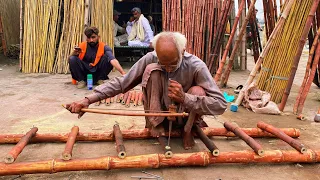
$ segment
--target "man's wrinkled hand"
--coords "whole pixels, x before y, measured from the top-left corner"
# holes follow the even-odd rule
[[[183,103],[185,98],[185,92],[184,92],[181,84],[176,81],[170,79],[169,81],[168,94],[169,98],[170,98],[174,101],[179,103]]]
[[[83,108],[88,108],[90,104],[88,99],[86,97],[85,99],[71,103],[72,104],[66,104],[65,108],[71,112],[71,113],[75,113],[78,114],[78,118],[81,118],[84,114],[85,113],[80,110]]]

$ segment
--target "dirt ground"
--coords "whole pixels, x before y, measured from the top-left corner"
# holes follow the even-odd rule
[[[0,103],[1,125],[0,134],[25,133],[34,126],[39,128],[39,133],[48,133],[69,132],[73,125],[79,126],[81,132],[102,132],[111,130],[115,121],[119,122],[121,129],[139,129],[144,128],[144,118],[125,117],[91,114],[87,114],[79,120],[76,115],[70,113],[60,106],[63,104],[78,100],[92,92],[84,89],[80,90],[70,83],[71,79],[70,75],[52,74],[23,74],[19,72],[17,62],[0,57],[0,83],[2,87],[0,91]],[[320,164],[218,164],[205,167],[190,167],[155,169],[147,169],[147,171],[171,180],[208,179],[274,179],[320,179]],[[229,108],[223,115],[216,117],[205,117],[206,122],[212,127],[223,127],[222,122],[231,121],[236,123],[241,127],[256,127],[256,123],[261,120],[280,128],[291,127],[301,129],[300,140],[309,148],[320,149],[320,124],[314,123],[313,118],[320,104],[314,94],[320,91],[314,84],[305,105],[304,113],[309,120],[299,121],[292,113],[292,107],[304,74],[307,56],[304,52],[298,71],[291,94],[283,115],[266,115],[256,114],[241,107],[237,113],[230,112]],[[127,169],[123,170],[67,172],[52,174],[42,174],[0,177],[0,179],[116,179],[122,180],[129,179],[135,175],[143,175],[140,169]],[[61,158],[61,154],[64,149],[64,143],[29,144],[20,155],[16,162],[44,160],[55,158]],[[76,143],[73,152],[73,158],[87,158],[103,156],[117,156],[113,142],[101,142],[99,143]],[[156,153],[162,153],[161,149],[156,140],[133,140],[125,142],[128,155],[136,155]],[[213,138],[213,140],[222,152],[242,150],[250,150],[249,146],[239,139]],[[244,84],[250,71],[232,72],[229,82],[230,88],[222,90],[230,92],[240,84]],[[282,141],[275,139],[257,139],[266,150],[286,149],[291,150],[292,148]],[[175,138],[172,143],[173,153],[205,151],[205,147],[197,138],[195,148],[187,151],[183,150],[181,140]],[[4,157],[14,145],[0,145],[0,157]],[[110,108],[125,108],[119,104],[113,104]],[[249,71],[253,66],[253,63],[249,63],[248,67]],[[117,76],[119,72],[113,72],[111,76]],[[140,107],[131,107],[131,109],[143,109]],[[252,58],[249,54],[249,62],[253,62]],[[125,65],[127,71],[130,65]]]

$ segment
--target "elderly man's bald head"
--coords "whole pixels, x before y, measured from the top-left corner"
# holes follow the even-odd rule
[[[186,40],[185,36],[180,33],[176,32],[163,32],[154,37],[152,44],[157,54],[158,60],[159,58],[159,63],[165,66],[171,66],[178,65],[182,58],[183,52],[184,54],[186,44]]]

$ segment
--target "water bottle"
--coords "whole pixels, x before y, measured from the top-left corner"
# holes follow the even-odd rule
[[[88,90],[92,90],[93,86],[93,81],[92,74],[87,74],[87,86]]]

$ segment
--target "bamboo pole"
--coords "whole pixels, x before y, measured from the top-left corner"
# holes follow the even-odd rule
[[[229,60],[228,65],[225,72],[224,72],[222,76],[220,85],[221,87],[225,87],[227,83],[231,70],[233,65],[233,61],[238,48],[239,48],[240,42],[240,38],[241,40],[246,30],[246,26],[255,8],[255,4],[256,0],[253,0],[250,6],[244,22],[245,23],[243,23],[238,36],[238,39],[235,44],[234,48],[232,52]]]
[[[298,49],[296,52],[296,54],[291,68],[291,72],[290,77],[287,84],[285,91],[283,94],[281,102],[279,106],[279,110],[282,111],[283,111],[290,93],[293,82],[296,72],[299,62],[301,56],[306,40],[308,33],[311,27],[311,24],[313,20],[317,7],[318,9],[319,0],[314,0],[304,29],[301,37]]]
[[[71,160],[72,156],[72,153],[73,147],[76,141],[76,138],[79,132],[79,128],[78,126],[74,126],[71,130],[70,134],[69,134],[67,142],[65,148],[64,152],[62,154],[63,160],[68,161],[66,160]]]
[[[296,140],[288,136],[280,130],[279,129],[274,127],[271,125],[267,124],[263,122],[258,122],[257,127],[261,129],[270,133],[271,133],[287,143],[294,148],[299,152],[304,154],[305,152],[306,154],[307,150],[304,146],[304,145],[300,143]]]
[[[246,50],[247,52],[246,45],[246,37],[244,36],[243,35],[242,39],[239,39],[239,32],[238,35],[236,39],[234,45],[238,39],[239,40],[240,40],[241,41],[240,50],[239,49],[240,53],[240,70],[246,70],[246,57],[247,55]],[[239,27],[238,31],[239,31],[241,27],[242,27],[245,19],[246,13],[246,6],[245,4],[244,10],[241,15],[240,20]]]
[[[134,103],[136,95],[136,91],[134,89],[131,93],[131,96],[130,103]]]
[[[216,157],[217,156],[219,156],[220,152],[216,145],[211,141],[208,137],[198,125],[196,125],[194,126],[196,133],[200,139],[202,141],[212,154],[212,155]]]
[[[162,154],[151,154],[127,157],[124,159],[120,159],[116,157],[107,156],[103,157],[87,159],[79,159],[68,161],[64,161],[57,159],[53,159],[34,162],[28,162],[9,164],[0,163],[0,175],[15,175],[24,174],[47,173],[53,173],[71,171],[105,170],[135,168],[158,168],[171,167],[194,166],[207,166],[212,164],[231,163],[313,163],[320,162],[320,150],[308,150],[305,154],[301,154],[295,151],[290,151],[272,150],[270,151],[265,151],[265,156],[256,156],[254,152],[250,151],[220,152],[222,153],[217,157],[213,156],[208,152],[185,153],[179,154],[175,154],[172,158],[168,159]]]
[[[19,141],[10,151],[5,157],[4,159],[5,163],[12,163],[16,160],[19,155],[23,150],[25,146],[29,143],[30,139],[35,136],[35,135],[39,128],[33,127],[30,131],[25,134]]]
[[[109,106],[111,103],[111,98],[107,98],[105,104],[107,106]]]
[[[264,149],[263,151],[262,146],[251,137],[249,136],[243,131],[238,127],[237,127],[229,122],[225,122],[224,125],[225,128],[230,131],[237,135],[240,138],[246,142],[254,151],[257,155],[262,156],[263,156],[264,152]]]
[[[253,81],[258,71],[259,70],[264,58],[269,51],[272,43],[274,40],[276,36],[281,30],[282,29],[290,11],[294,2],[294,0],[289,0],[287,5],[286,5],[284,10],[275,28],[272,32],[268,41],[259,58],[251,72],[244,86],[240,92],[238,97],[236,100],[236,102],[231,105],[231,109],[235,108],[233,107],[238,107],[242,101],[244,97],[244,92]]]
[[[133,104],[133,105],[135,108],[138,104],[138,102],[140,94],[139,92],[136,92],[135,96],[135,100]]]
[[[20,27],[19,42],[20,42],[19,47],[20,50],[19,55],[19,71],[22,71],[22,59],[23,53],[22,55],[23,51],[23,2],[22,0],[18,1],[20,2]]]
[[[90,12],[89,7],[90,9],[90,0],[85,0],[85,4],[84,17],[84,23],[83,30],[84,30],[90,26],[89,22]],[[86,40],[86,36],[83,32],[82,39],[82,41],[85,41]]]
[[[143,105],[143,94],[142,92],[139,94],[138,105],[139,106]]]
[[[221,76],[223,68],[224,68],[228,53],[232,44],[232,41],[235,35],[236,31],[240,16],[241,15],[245,4],[245,0],[242,0],[238,10],[238,12],[235,18],[231,33],[228,41],[222,58],[220,62],[219,68],[215,76],[215,81],[218,82]]]
[[[41,134],[36,133],[36,135],[29,141],[33,143],[56,142],[67,142],[68,137],[70,133],[45,133]],[[109,132],[99,133],[83,133],[79,132],[76,138],[76,141],[91,141],[95,142],[104,141],[113,141],[113,131]],[[126,130],[122,130],[122,134],[124,139],[144,139],[153,138],[150,133],[149,129],[145,128],[146,129]],[[224,128],[202,128],[203,132],[209,137],[215,136],[230,137],[238,137],[233,133]],[[0,134],[0,144],[13,144],[18,143],[25,134]],[[264,131],[259,128],[241,128],[245,133],[252,137],[258,138],[265,137],[275,137],[274,135]],[[280,130],[286,134],[291,137],[296,138],[300,136],[300,130],[292,128],[281,128]],[[173,130],[170,137],[181,137],[181,131],[177,131]],[[168,136],[168,134],[165,135]]]
[[[130,106],[131,99],[132,93],[133,92],[129,91],[128,96],[125,103],[125,107],[129,108]]]
[[[118,155],[119,158],[122,159],[126,157],[126,152],[125,147],[123,143],[123,138],[122,133],[118,124],[115,124],[113,127],[113,133],[116,145],[116,148]]]
[[[148,117],[152,116],[165,117],[185,117],[189,115],[189,114],[184,112],[182,113],[133,113],[124,111],[120,112],[114,111],[109,111],[106,109],[102,109],[86,108],[82,108],[81,111],[84,112],[91,113],[104,114],[115,115],[132,116],[144,116]]]
[[[311,66],[311,64],[314,58],[315,50],[318,45],[320,32],[320,28],[319,28],[316,34],[310,50],[308,59],[306,69],[305,75],[297,96],[296,101],[294,105],[293,112],[294,114],[298,114],[298,110],[299,102],[301,98],[301,94],[302,94],[305,87],[307,81],[309,77]]]

